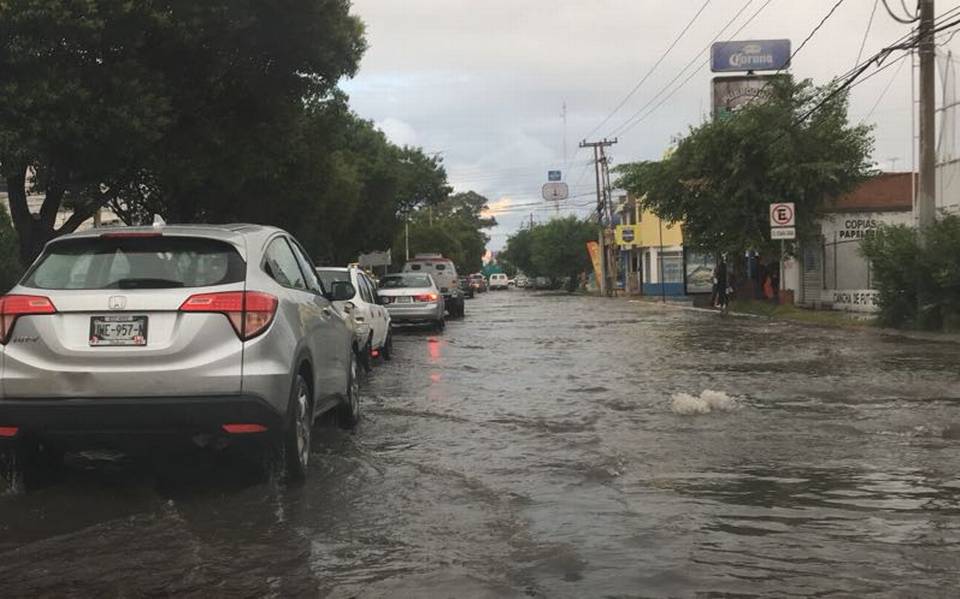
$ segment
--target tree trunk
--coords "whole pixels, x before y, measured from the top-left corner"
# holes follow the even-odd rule
[[[20,260],[24,266],[29,265],[39,253],[46,240],[42,235],[39,219],[35,218],[30,212],[27,200],[26,181],[26,167],[16,169],[14,174],[7,177],[8,200],[11,218],[18,237]]]

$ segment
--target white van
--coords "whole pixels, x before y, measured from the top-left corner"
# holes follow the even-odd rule
[[[509,277],[503,273],[494,273],[489,276],[489,286],[490,290],[505,290],[509,289]]]

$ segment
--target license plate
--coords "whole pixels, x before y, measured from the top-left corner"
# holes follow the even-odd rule
[[[396,298],[396,303],[412,303],[412,297],[408,296],[401,296]]]
[[[147,342],[147,326],[148,320],[147,316],[121,316],[97,316],[91,317],[90,334],[90,346],[145,346]]]

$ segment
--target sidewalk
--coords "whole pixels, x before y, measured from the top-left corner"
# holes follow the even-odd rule
[[[866,315],[837,311],[811,310],[790,306],[780,306],[759,302],[734,302],[727,316],[743,318],[753,318],[784,321],[803,325],[853,330],[919,341],[960,344],[960,334],[903,330],[882,327],[876,324],[876,320]],[[675,309],[720,315],[718,310],[707,308],[695,307],[691,298],[677,298],[671,302],[669,297],[665,303],[658,297],[633,296],[624,298],[633,303],[655,304]]]

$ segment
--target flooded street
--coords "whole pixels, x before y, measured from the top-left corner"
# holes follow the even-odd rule
[[[485,294],[467,303],[467,319],[450,322],[444,334],[412,330],[396,335],[394,361],[379,366],[365,384],[365,418],[355,435],[319,427],[308,481],[298,488],[253,481],[237,463],[203,453],[169,457],[161,464],[91,455],[70,457],[66,470],[28,495],[0,497],[0,575],[6,596],[182,594],[240,596],[449,597],[880,596],[950,597],[960,585],[960,345],[732,317],[631,302],[511,291]]]

